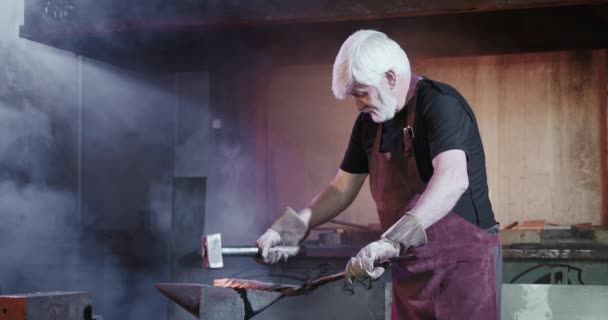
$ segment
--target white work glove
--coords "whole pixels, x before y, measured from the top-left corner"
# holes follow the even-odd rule
[[[351,285],[353,279],[362,278],[371,278],[373,281],[380,277],[385,270],[381,267],[373,268],[376,261],[384,261],[398,256],[409,248],[424,245],[427,241],[426,233],[418,218],[408,213],[406,213],[382,235],[381,239],[371,243],[359,251],[355,257],[350,259],[345,271],[345,279],[348,285]]]
[[[382,237],[390,240],[394,243],[402,244],[401,245],[404,252],[410,247],[415,247],[427,244],[427,238],[425,230],[419,219],[409,213],[406,213],[382,235]]]
[[[287,257],[285,253],[279,250],[274,250],[274,247],[283,245],[283,241],[280,234],[276,231],[270,228],[257,240],[257,246],[262,250],[261,257],[264,263],[274,264],[282,260],[282,259],[286,261]]]
[[[345,269],[345,279],[348,285],[352,285],[353,281],[354,280],[362,278],[370,278],[374,280],[378,279],[383,274],[385,270],[382,266],[374,267],[374,262],[384,261],[399,256],[400,252],[400,245],[385,238],[383,238],[369,244],[359,251],[357,255],[350,259]]]
[[[278,250],[273,247],[280,246],[297,246],[308,234],[308,227],[306,222],[291,208],[287,207],[283,215],[276,220],[273,224],[257,241],[257,246],[262,250],[261,255],[263,262],[273,264],[282,261],[287,261],[289,254],[284,251]]]

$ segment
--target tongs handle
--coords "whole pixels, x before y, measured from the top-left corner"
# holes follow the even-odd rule
[[[288,289],[282,292],[287,296],[299,295],[309,290],[325,284],[327,283],[336,281],[345,278],[345,272],[340,272],[313,280],[305,283],[300,286]],[[407,255],[396,257],[381,261],[377,261],[374,263],[374,267],[388,267],[391,263],[401,261],[412,259],[414,255],[408,254]]]
[[[400,261],[409,260],[414,258],[412,254],[406,254],[406,255],[390,258],[386,260],[381,261],[377,261],[374,263],[374,267],[388,267],[391,263]]]

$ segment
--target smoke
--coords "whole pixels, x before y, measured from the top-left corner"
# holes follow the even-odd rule
[[[33,183],[22,186],[11,180],[2,180],[0,184],[0,206],[2,210],[3,221],[0,229],[4,238],[10,238],[11,242],[3,242],[2,254],[7,255],[13,245],[31,241],[36,238],[48,237],[66,225],[66,209],[73,209],[74,195],[70,192],[50,189],[44,184]],[[20,259],[31,259],[35,262],[41,262],[50,257],[48,252],[43,251],[32,254],[34,252],[20,251],[12,255],[12,263],[25,261]],[[13,260],[18,257],[18,261]]]
[[[0,225],[0,287],[3,293],[13,288],[26,291],[31,290],[39,291],[38,286],[45,287],[49,284],[49,275],[44,268],[49,262],[58,260],[73,261],[74,256],[67,251],[49,244],[48,240],[71,239],[78,235],[73,232],[75,208],[75,193],[69,190],[51,186],[49,182],[52,175],[51,160],[56,145],[51,128],[51,122],[47,115],[30,104],[28,99],[18,99],[12,106],[4,102],[0,103],[0,210],[2,214]]]
[[[0,10],[0,40],[13,39],[18,38],[18,33],[19,27],[23,22],[23,12],[24,0],[0,0],[0,6],[3,10]]]
[[[85,60],[81,63],[78,57],[66,52],[18,38],[18,28],[23,22],[23,1],[3,1],[0,15],[0,142],[0,294],[48,291],[87,291],[93,296],[93,312],[109,319],[148,319],[161,318],[168,303],[154,289],[154,282],[163,278],[166,271],[165,231],[170,223],[170,186],[173,168],[172,103],[172,86],[163,79],[156,79]],[[79,92],[82,88],[91,90],[83,93],[82,110],[79,110]],[[84,72],[84,84],[80,72]],[[79,198],[83,200],[79,210]]]
[[[206,72],[183,74],[142,74],[78,56],[18,37],[19,26],[23,23],[23,0],[4,0],[0,14],[0,218],[0,293],[5,294],[44,291],[87,291],[93,296],[93,313],[103,315],[105,319],[163,319],[168,302],[154,290],[154,282],[167,280],[168,234],[171,228],[172,180],[174,176],[208,176],[207,197],[207,231],[230,234],[229,244],[253,243],[260,230],[255,229],[259,211],[255,202],[254,151],[248,133],[252,128],[242,128],[236,119],[242,104],[236,104],[231,112],[211,116],[209,78]],[[213,131],[211,124],[214,119],[222,119],[222,128]],[[123,46],[119,42],[107,45]]]
[[[48,160],[51,155],[53,143],[53,138],[50,131],[50,122],[47,115],[40,111],[33,108],[26,100],[20,111],[1,105],[0,112],[0,166],[1,170],[0,179],[24,182],[37,182],[42,183],[46,182],[50,164]],[[27,127],[27,131],[23,129]]]

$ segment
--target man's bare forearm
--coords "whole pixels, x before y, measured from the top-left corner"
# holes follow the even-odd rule
[[[300,212],[300,216],[307,222],[309,229],[313,228],[331,220],[348,207],[356,197],[367,175],[368,174],[352,174],[339,170],[337,174],[327,186]]]
[[[451,158],[447,158],[450,162],[454,161],[465,167],[455,168],[451,166],[445,167],[436,165],[435,171],[428,184],[426,189],[421,196],[419,200],[412,210],[409,213],[419,219],[421,224],[425,229],[439,220],[451,211],[468,187],[468,176],[466,170],[466,157],[463,152],[455,161]]]

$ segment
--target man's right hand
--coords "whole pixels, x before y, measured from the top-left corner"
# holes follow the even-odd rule
[[[287,253],[279,250],[275,250],[275,246],[296,246],[308,235],[308,225],[307,220],[304,219],[292,209],[287,207],[283,215],[276,220],[273,224],[257,241],[257,245],[261,250],[262,260],[266,263],[274,264],[282,260],[286,261],[288,257]]]
[[[287,260],[287,255],[283,256],[281,250],[270,250],[274,248],[272,247],[278,246],[283,244],[282,238],[278,232],[274,230],[269,228],[257,241],[257,245],[261,250],[261,256],[264,263],[274,264],[278,262],[282,259]]]

